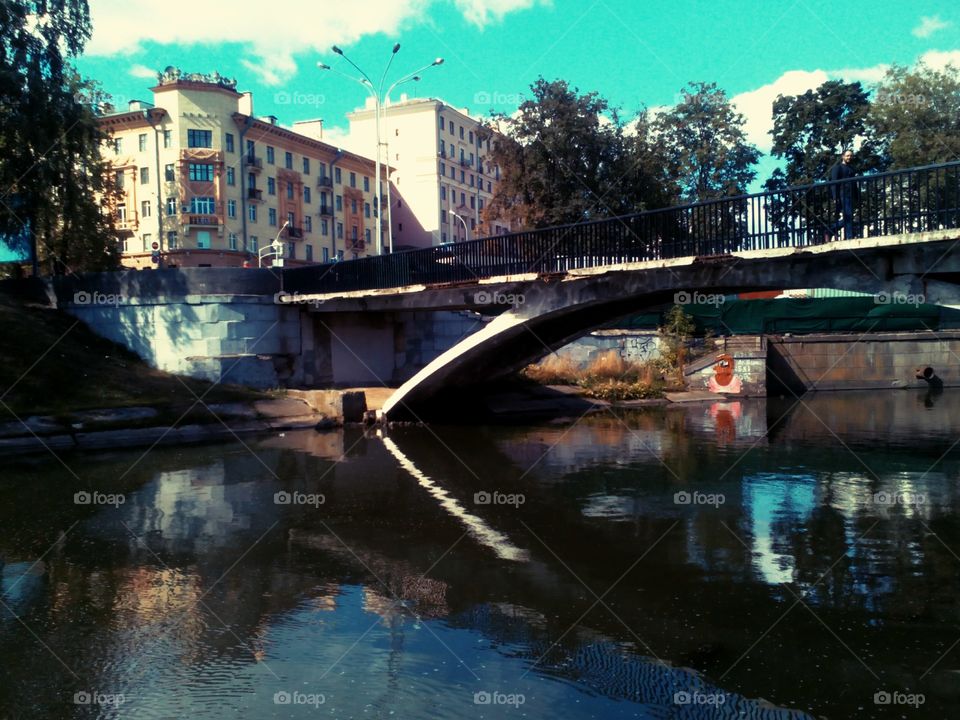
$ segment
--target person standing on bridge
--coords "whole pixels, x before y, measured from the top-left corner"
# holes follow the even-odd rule
[[[854,168],[852,167],[853,151],[848,148],[843,151],[841,160],[832,167],[830,173],[830,181],[834,183],[830,190],[836,212],[842,217],[830,227],[830,239],[834,238],[842,226],[844,232],[844,239],[852,239],[855,235],[854,212],[854,205],[859,202],[859,190],[858,183],[848,180],[856,175]]]

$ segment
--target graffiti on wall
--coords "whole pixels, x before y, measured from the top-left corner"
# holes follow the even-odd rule
[[[717,361],[714,367],[714,374],[708,380],[707,385],[709,392],[729,394],[739,394],[742,389],[742,382],[735,372],[735,361],[731,354],[725,353],[717,356]]]

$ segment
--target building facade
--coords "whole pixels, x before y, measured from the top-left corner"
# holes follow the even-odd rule
[[[459,110],[437,99],[425,98],[408,99],[404,96],[401,101],[385,106],[381,130],[381,142],[386,154],[385,162],[391,166],[390,208],[393,250],[430,246],[488,235],[499,235],[509,231],[508,223],[493,221],[484,225],[482,214],[491,201],[499,176],[499,169],[489,161],[491,147],[498,137],[464,109]],[[376,147],[376,113],[371,101],[362,109],[348,114],[350,125],[350,144],[353,149]]]
[[[101,116],[101,125],[110,132],[112,147],[107,149],[107,157],[113,157],[119,196],[115,209],[125,267],[257,266],[261,255],[265,266],[273,261],[266,249],[276,242],[281,245],[285,265],[317,263],[375,255],[379,249],[373,236],[379,204],[375,200],[375,161],[279,126],[275,117],[255,118],[251,94],[237,92],[235,82],[217,75],[186,74],[168,67],[152,90],[153,102],[132,101],[127,111]]]

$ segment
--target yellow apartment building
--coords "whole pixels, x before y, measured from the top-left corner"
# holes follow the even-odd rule
[[[390,208],[393,250],[436,245],[484,236],[504,234],[509,231],[508,223],[495,221],[484,227],[481,219],[484,208],[490,204],[499,176],[499,169],[489,161],[491,147],[499,135],[487,129],[465,109],[457,109],[438,99],[401,97],[399,102],[386,105],[382,115],[381,142],[392,170]],[[364,108],[349,114],[351,148],[376,148],[376,113],[371,99]]]
[[[375,225],[379,204],[375,200],[375,161],[279,126],[275,117],[255,118],[252,95],[236,91],[236,82],[216,74],[188,74],[171,67],[158,74],[152,102],[132,101],[127,111],[102,115],[100,124],[112,134],[106,156],[112,159],[120,198],[115,209],[122,246],[122,264],[129,267],[257,266],[261,254],[265,266],[273,262],[266,249],[278,241],[286,266],[356,258],[376,254]]]

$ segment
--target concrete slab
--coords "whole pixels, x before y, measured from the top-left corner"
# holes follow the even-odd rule
[[[272,400],[261,400],[253,403],[253,407],[258,414],[267,418],[272,418],[295,417],[309,415],[313,414],[310,407],[304,400],[297,398],[283,398]]]
[[[686,392],[671,392],[665,393],[665,398],[672,403],[712,402],[730,399],[730,396],[706,391],[688,391]]]

